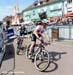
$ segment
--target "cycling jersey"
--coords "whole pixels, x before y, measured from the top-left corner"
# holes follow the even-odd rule
[[[33,30],[37,30],[38,34],[42,34],[43,32],[47,30],[47,29],[40,25],[39,25]]]
[[[39,25],[33,30],[37,30],[37,33],[39,37],[42,37],[42,33],[48,29],[43,27],[44,26]],[[33,31],[31,35],[31,39],[32,41],[36,41],[37,37],[35,36],[34,31]]]

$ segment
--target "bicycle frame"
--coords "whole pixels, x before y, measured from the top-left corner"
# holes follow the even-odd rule
[[[32,52],[32,57],[36,57],[35,56],[38,51],[41,52],[42,52],[42,50],[46,48],[44,46],[41,42],[40,44],[36,44],[33,49]]]

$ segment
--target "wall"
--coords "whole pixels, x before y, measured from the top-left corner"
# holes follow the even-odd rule
[[[47,4],[42,6],[36,7],[26,11],[23,13],[24,19],[25,21],[38,19],[39,20],[40,19],[38,13],[46,12],[47,16],[47,18],[50,17],[58,16],[62,16],[62,2],[55,2],[57,3]]]

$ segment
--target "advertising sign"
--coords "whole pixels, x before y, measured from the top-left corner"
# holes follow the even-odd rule
[[[9,28],[6,32],[7,32],[7,38],[9,39],[14,36],[14,29],[13,28]]]

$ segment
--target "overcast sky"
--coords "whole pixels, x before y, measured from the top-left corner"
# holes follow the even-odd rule
[[[0,0],[0,20],[4,19],[3,18],[3,17],[13,15],[14,11],[14,5],[17,4],[19,8],[19,12],[20,12],[33,3],[35,0]]]

